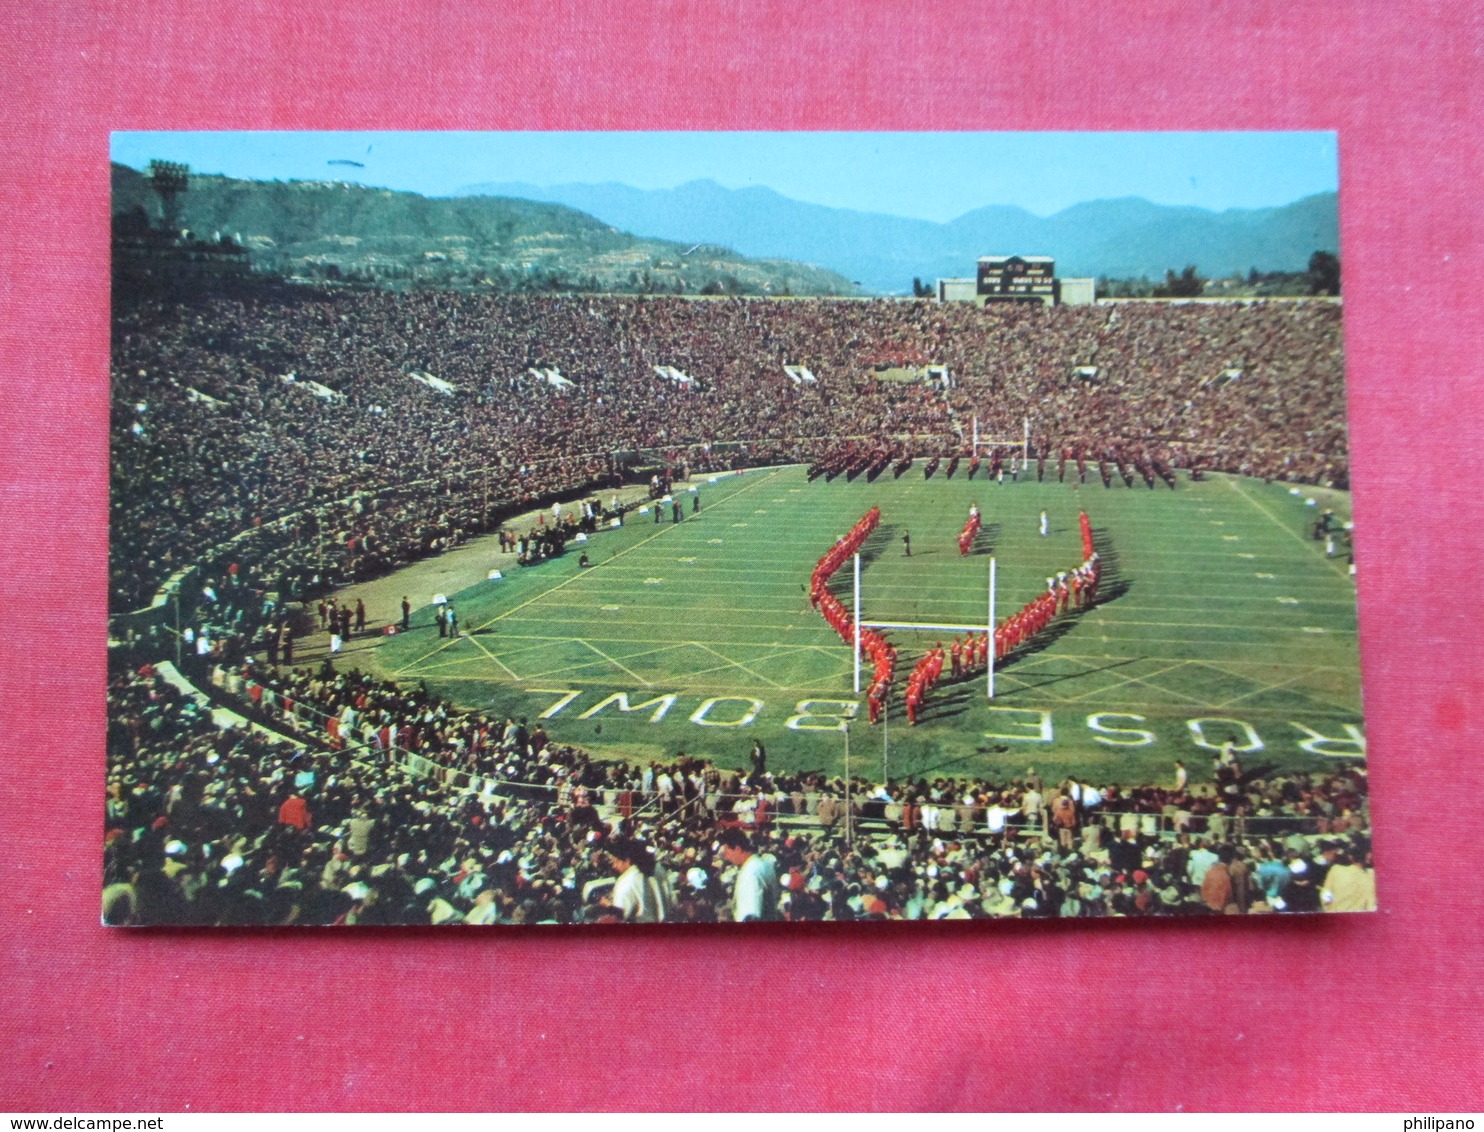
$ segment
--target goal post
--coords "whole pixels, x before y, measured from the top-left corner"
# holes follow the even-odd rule
[[[1018,449],[1022,466],[1029,464],[1030,438],[1030,425],[1028,416],[1024,418],[1021,436],[991,437],[981,436],[977,414],[972,421],[971,455],[979,457],[982,449],[989,450],[1000,448]]]
[[[996,657],[995,624],[997,569],[997,558],[990,556],[987,586],[987,624],[934,622],[876,621],[862,619],[861,555],[857,552],[853,557],[854,590],[853,595],[853,693],[859,695],[861,691],[861,633],[864,628],[888,630],[987,633],[986,690],[989,699],[994,699],[994,681]]]

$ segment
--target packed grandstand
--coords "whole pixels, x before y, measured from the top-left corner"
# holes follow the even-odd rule
[[[1198,773],[1147,784],[1069,776],[937,776],[884,781],[768,770],[764,758],[623,760],[554,741],[540,725],[463,708],[425,690],[361,673],[342,659],[294,665],[294,639],[310,629],[359,628],[328,600],[341,586],[389,574],[554,502],[570,504],[562,527],[519,547],[524,562],[561,552],[565,535],[622,517],[613,488],[698,471],[803,463],[815,474],[898,474],[914,460],[979,463],[964,428],[1026,441],[984,459],[1030,458],[1037,475],[1174,482],[1173,469],[1347,486],[1340,307],[1319,301],[980,308],[897,300],[723,300],[377,292],[234,283],[187,298],[117,294],[114,313],[111,597],[115,644],[110,683],[104,921],[117,924],[398,924],[1121,916],[1374,908],[1364,762],[1348,762],[1323,773],[1253,774],[1229,748]],[[1082,566],[1069,562],[1059,608],[1096,601],[1098,559],[1084,518]],[[896,651],[880,633],[862,633],[874,712],[891,692]],[[811,601],[848,644],[854,628],[825,584],[847,552],[822,558]],[[1006,620],[1007,639],[1058,613],[1056,591]],[[890,381],[885,373],[931,368],[952,381]],[[937,679],[927,658],[912,672],[921,694]]]

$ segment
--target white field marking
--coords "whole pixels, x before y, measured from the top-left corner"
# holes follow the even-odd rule
[[[603,612],[612,612],[621,611],[623,607],[621,605],[613,604],[606,604],[599,607]]]
[[[1224,541],[1240,541],[1241,536],[1235,535],[1223,535],[1222,537]]]
[[[1185,720],[1193,744],[1204,749],[1213,750],[1221,750],[1220,746],[1206,739],[1204,723],[1220,723],[1240,726],[1246,733],[1247,744],[1232,749],[1240,753],[1265,749],[1265,745],[1259,733],[1246,720],[1241,720],[1207,716]]]
[[[708,545],[723,545],[724,540],[720,538],[713,538],[708,540]]]
[[[523,618],[511,624],[522,627],[553,626],[559,625],[570,630],[596,624],[587,606],[565,606],[554,610],[547,616]],[[775,606],[754,609],[749,607],[733,607],[726,612],[747,619],[732,627],[763,631],[783,631],[800,627],[795,623],[765,622],[749,618],[749,614],[766,615],[787,615],[786,611],[780,610]],[[668,606],[662,604],[646,605],[635,604],[630,607],[636,616],[629,618],[606,617],[602,619],[603,630],[610,631],[622,625],[647,626],[654,615],[670,616]],[[820,618],[816,623],[807,624],[803,628],[816,632],[822,638],[832,638],[836,636]],[[635,636],[641,640],[657,640],[641,629]],[[570,617],[561,616],[568,611],[576,611],[579,615]],[[590,635],[587,639],[599,639]]]
[[[1124,659],[1141,659],[1159,662],[1201,664],[1214,667],[1221,672],[1227,670],[1227,662],[1223,661],[1220,665],[1214,665],[1209,661],[1186,657],[1178,658],[1141,655],[1136,657],[1105,654],[1058,654],[1050,657],[1043,654],[1015,664],[1009,670],[1027,671],[1031,666],[1054,663],[1059,660],[1090,661],[1102,661]],[[1325,674],[1334,672],[1332,666],[1307,663],[1252,661],[1232,662],[1237,667],[1247,667],[1258,669],[1291,668],[1316,674]],[[1245,673],[1237,672],[1245,678],[1260,679],[1255,676],[1248,677]]]
[[[1107,628],[1116,630],[1128,626],[1163,627],[1181,629],[1205,629],[1214,630],[1247,629],[1267,631],[1297,631],[1294,627],[1281,625],[1227,624],[1154,621],[1115,620],[1109,619],[1103,622]],[[1354,632],[1355,630],[1336,629],[1335,632]],[[1179,638],[1167,638],[1178,640]]]
[[[396,670],[398,675],[408,674],[408,673],[417,675],[449,669],[468,664],[482,664],[483,660],[478,655],[462,655],[456,659],[442,660],[429,664],[421,665],[412,670],[404,669]]]
[[[1248,552],[1239,552],[1237,556],[1246,559],[1255,559],[1258,555]]]
[[[727,657],[715,649],[701,642],[691,641],[690,644],[709,652],[719,659],[780,690],[788,690],[787,686],[772,680],[753,670],[746,665]]]
[[[497,656],[484,646],[482,642],[471,636],[470,641],[493,662],[508,673],[512,679],[519,682],[523,679],[517,674]]]
[[[419,665],[398,669],[398,675],[411,675],[417,677],[425,672],[437,672],[444,666],[444,662],[436,662],[431,665]],[[529,647],[506,651],[508,659],[535,653],[551,648],[550,644],[540,644]],[[490,656],[490,659],[497,663],[510,674],[515,675],[512,668],[497,657]],[[489,648],[482,648],[486,657],[491,655]],[[469,660],[478,660],[480,657],[469,657]],[[530,679],[530,677],[514,677],[518,679]]]
[[[776,504],[787,502],[783,497],[775,497],[770,501]]]
[[[768,513],[767,509],[758,509],[753,512],[754,515],[765,515]]]
[[[601,669],[603,679],[611,684],[613,677],[607,662],[599,659],[595,659],[587,662],[567,664],[561,667],[529,675],[526,680],[542,680],[554,677],[566,682],[572,682],[577,679],[576,674],[586,669]]]
[[[1190,661],[1177,663],[1144,675],[1127,677],[1102,686],[1096,690],[1067,698],[1064,702],[1073,703],[1084,702],[1093,697],[1129,684],[1141,684],[1151,689],[1173,695],[1204,707],[1206,702],[1154,683],[1155,679],[1190,663]]]
[[[1276,575],[1264,572],[1257,572],[1254,576],[1260,579],[1271,580],[1275,579]]]
[[[603,657],[602,661],[596,660],[569,665],[528,676],[526,680],[538,680],[551,676],[564,675],[569,672],[577,672],[585,668],[592,668],[606,662],[624,668],[624,666],[585,640],[578,638],[558,638],[562,642],[568,644],[581,644]],[[628,655],[627,659],[633,659],[658,653],[671,651],[682,646],[666,644],[666,646]],[[629,669],[623,669],[645,684],[643,680]],[[604,678],[611,682],[611,675]],[[657,686],[650,682],[649,687]]]
[[[735,693],[738,686],[736,682],[722,683],[704,683],[672,681],[653,686],[674,688],[678,694],[700,696],[714,694],[726,699],[728,693]],[[587,677],[580,674],[562,675],[561,680],[569,686],[575,685],[584,690],[612,690],[615,680],[611,673]],[[788,696],[836,697],[842,694],[839,679],[848,676],[848,671],[835,674],[836,682],[828,686],[807,686],[789,687]],[[437,676],[439,683],[478,683],[488,685],[492,679],[490,675],[478,676]],[[603,663],[595,659],[589,667],[598,667]],[[538,689],[520,687],[521,692],[530,692]]]
[[[656,704],[660,705],[650,714],[649,723],[661,722],[678,700],[679,693],[662,694],[636,705],[630,706],[627,692],[616,692],[603,699],[577,716],[577,720],[585,720],[593,718],[610,705],[616,705],[621,713],[639,713]]]
[[[1277,683],[1264,686],[1234,697],[1214,706],[1214,710],[1221,710],[1248,698],[1276,690],[1305,679],[1305,674],[1300,673]]]
[[[1301,628],[1303,632],[1313,634],[1325,634],[1329,631],[1323,627],[1305,626]]]
[[[1030,693],[1047,698],[1058,704],[1075,704],[1087,700],[1089,693],[1068,695],[1050,689],[1047,685],[1034,683],[1022,678],[1017,673],[1027,676],[1041,675],[1044,671],[1039,668],[1024,668],[1017,664],[996,675],[1018,680]],[[1221,667],[1204,660],[1186,660],[1179,662],[1195,667],[1208,669],[1218,674],[1245,680],[1266,687],[1271,683],[1266,672],[1259,675]],[[1295,675],[1282,681],[1286,683],[1331,675],[1333,670],[1325,666],[1261,665],[1252,664],[1251,667],[1299,669]],[[1344,713],[1359,713],[1359,705],[1340,703],[1323,694],[1322,690],[1304,688],[1301,693],[1310,701]],[[1073,674],[1057,673],[1053,670],[1053,674],[1066,676],[1067,680],[1076,680],[1087,674]],[[1288,709],[1260,709],[1277,714]],[[1109,685],[1093,695],[1110,690],[1116,685]],[[1162,705],[1148,704],[1149,708],[1158,708]],[[1102,660],[1123,658],[1107,657]]]
[[[1012,670],[1008,669],[996,675],[997,687],[1003,676],[1007,690],[1025,698],[1047,703],[1055,710],[1085,708],[1090,705],[1085,696],[1069,697],[1015,676]],[[1354,704],[1340,704],[1304,689],[1299,691],[1308,700],[1310,707],[1305,709],[1317,713],[1357,716],[1360,709]],[[1106,710],[1129,708],[1141,708],[1159,716],[1174,710],[1168,701],[1145,701],[1134,699],[1122,699],[1110,696]],[[1282,719],[1291,713],[1291,708],[1249,707],[1244,714],[1263,719]],[[1200,710],[1213,710],[1210,704],[1193,700]]]
[[[1340,725],[1349,733],[1350,739],[1327,736],[1304,724],[1289,719],[1289,725],[1309,734],[1309,739],[1299,741],[1299,747],[1308,753],[1326,757],[1348,757],[1350,752],[1333,752],[1319,749],[1324,744],[1337,744],[1343,747],[1354,747],[1362,756],[1366,750],[1366,741],[1363,732],[1355,724],[1344,723]]]
[[[802,578],[807,580],[812,564],[792,569],[786,567],[771,569],[762,564],[750,569],[744,566],[731,568],[707,562],[702,570],[693,573],[694,580],[704,583],[707,579],[726,580],[729,585],[737,578],[753,578],[776,589],[797,588]],[[621,588],[633,577],[651,573],[654,563],[621,567],[604,573],[609,575],[607,581],[598,583],[592,589]],[[978,586],[960,580],[955,584],[950,582],[934,587],[934,592],[977,593],[982,597],[984,589],[983,579],[978,579]],[[878,582],[874,588],[915,592],[922,592],[923,582],[900,580]],[[1168,572],[1178,576],[1191,577],[1191,570]],[[1041,573],[1043,580],[1052,565],[1048,563],[1048,570]],[[1236,576],[1241,576],[1233,572],[1221,572]],[[1064,563],[1054,568],[1063,569]],[[1044,589],[1043,582],[1037,589]]]
[[[790,493],[800,493],[805,489],[797,488],[789,489]]]
[[[736,687],[735,683],[695,683],[694,677],[727,670],[739,669],[751,676],[782,691],[794,692],[793,686],[778,683],[738,662],[729,659],[699,642],[686,641],[673,643],[625,656],[629,660],[658,653],[676,652],[689,647],[698,647],[715,655],[724,663],[709,668],[689,670],[684,679],[673,682],[687,688],[701,687],[716,690],[728,690]],[[533,674],[525,679],[539,680],[554,676],[581,680],[575,673],[595,667],[603,662],[591,661]],[[595,652],[607,662],[620,668],[649,687],[657,687],[656,683],[647,681],[615,659],[585,640],[578,638],[555,638],[563,643],[581,644]],[[777,654],[769,654],[754,660],[766,660],[780,654],[797,651],[798,646],[781,646]],[[849,671],[849,664],[840,667],[839,672],[829,675],[839,675]],[[829,688],[812,690],[817,692],[838,690]],[[612,676],[603,678],[611,682]]]
[[[606,661],[625,672],[646,687],[654,687],[655,685],[616,659],[586,640],[578,639],[578,643],[589,649]]]
[[[1030,696],[1042,697],[1058,706],[1086,705],[1091,697],[1111,691],[1120,685],[1111,684],[1093,693],[1081,693],[1071,696],[1052,690],[1048,686],[1017,677],[1018,664],[1002,672],[996,672],[994,678],[998,683],[1001,676],[1012,679],[1022,685]],[[1322,705],[1340,714],[1352,715],[1359,711],[1359,706],[1352,703],[1338,703],[1316,690],[1300,687],[1300,693],[1314,705]],[[1264,684],[1256,691],[1263,691],[1267,683],[1257,678],[1219,668],[1204,660],[1187,660],[1186,664],[1202,668],[1211,668],[1218,672]],[[1310,668],[1292,678],[1281,682],[1289,684],[1314,675],[1326,675],[1332,669]],[[1119,701],[1113,698],[1109,703],[1117,703],[1121,706],[1132,706],[1136,708],[1151,709],[1149,700],[1131,699]],[[1204,709],[1219,709],[1221,704],[1184,697]],[[1259,710],[1270,715],[1281,715],[1289,709],[1265,708]],[[1167,688],[1158,688],[1159,691],[1172,691]],[[1077,674],[1067,679],[1078,679]],[[1151,689],[1156,685],[1145,684]]]
[[[1128,645],[1133,646],[1144,640],[1182,644],[1200,644],[1204,646],[1232,649],[1264,648],[1272,650],[1272,642],[1265,643],[1248,640],[1212,640],[1202,637],[1193,638],[1190,634],[1152,635],[1145,633],[1120,633],[1117,626],[1111,626],[1111,644]],[[1274,634],[1283,633],[1291,634],[1303,632],[1301,627],[1289,625],[1243,624],[1216,627],[1225,632],[1246,631]],[[1354,629],[1334,628],[1330,632],[1342,635],[1347,633],[1354,634]]]
[[[1210,525],[1223,526],[1225,525],[1225,520],[1209,520]]]
[[[1262,656],[1271,655],[1274,646],[1271,641],[1212,641],[1202,643],[1208,650],[1218,648],[1224,650],[1223,663],[1248,664],[1260,664]],[[1138,649],[1142,644],[1157,645],[1189,646],[1193,643],[1189,635],[1163,636],[1149,636],[1141,634],[1125,637],[1115,637],[1108,642],[1108,647],[1128,645],[1132,651],[1128,653],[1105,653],[1103,659],[1157,659]],[[1301,628],[1267,627],[1264,632],[1271,634],[1281,632],[1304,634]],[[1206,661],[1209,656],[1187,656],[1180,659],[1198,663]],[[1331,630],[1329,634],[1343,639],[1347,633],[1353,637],[1353,631]],[[1350,660],[1353,666],[1353,652]]]
[[[1295,605],[1299,604],[1299,599],[1291,596],[1284,596],[1276,599],[1278,603],[1285,604]]]
[[[1036,723],[1007,721],[1002,725],[1013,726],[1034,727],[1037,733],[1033,735],[1014,735],[985,731],[980,733],[986,738],[1020,742],[1051,742],[1054,738],[1054,726],[1051,712],[1040,709],[991,706],[985,709],[992,713],[1002,715],[1010,713],[1032,715],[1038,715],[1040,719]]]
[[[689,721],[697,725],[731,728],[738,728],[748,726],[765,707],[765,702],[750,697],[730,696],[708,698],[690,715]],[[736,720],[713,721],[708,718],[711,710],[715,705],[724,702],[741,702],[750,704],[749,710]]]
[[[573,573],[560,582],[476,626],[471,627],[470,632],[476,632],[500,621],[581,579],[595,576],[602,572],[589,571]],[[612,555],[605,564],[610,563],[635,551],[657,538],[677,528],[677,524],[664,524],[660,529]],[[781,473],[774,471],[754,480],[712,504],[712,509],[724,506],[738,496],[766,483]],[[410,663],[415,665],[448,647],[449,641]]]
[[[817,646],[790,645],[785,643],[771,642],[766,646],[760,643],[746,642],[739,647],[754,648],[769,647],[776,651],[749,658],[748,663],[754,664],[790,654],[795,655],[803,651],[818,650],[826,653],[832,661],[839,661],[839,650],[830,650]],[[845,660],[842,666],[842,671],[849,671],[851,667],[850,660]],[[728,661],[732,664],[739,665],[737,661]]]
[[[660,585],[664,584],[664,579],[656,577],[647,577],[643,580],[643,584],[648,585]]]
[[[734,528],[746,528],[750,526],[750,524],[746,522],[738,522],[730,524]]]
[[[708,675],[725,671],[733,671],[740,669],[755,678],[769,684],[773,687],[791,694],[793,690],[791,686],[779,684],[732,661],[725,661],[725,663],[715,665],[705,668],[689,670],[687,674],[687,681],[692,677]],[[719,687],[736,688],[736,683],[724,685],[705,685],[711,687]]]
[[[683,682],[683,686],[688,688],[701,687],[717,690],[728,690],[735,684],[694,683],[693,677],[731,669],[739,669],[755,679],[783,691],[794,692],[797,688],[770,679],[741,662],[730,659],[703,643],[694,641],[670,642],[669,644],[627,655],[626,659],[632,659],[657,653],[674,652],[690,647],[695,647],[711,653],[724,663],[710,668],[691,670]],[[826,649],[820,646],[779,645],[776,652],[753,658],[753,663],[804,650],[818,651],[837,664],[837,672],[829,675],[835,676],[848,672],[851,665],[839,661],[839,649]],[[651,682],[645,681],[630,669],[587,640],[570,637],[539,638],[547,642],[571,643],[581,644],[595,652],[605,661],[623,669],[636,679],[650,687],[659,686]],[[600,661],[591,661],[535,674],[524,679],[538,680],[557,675],[566,675],[583,669],[596,667]],[[838,691],[833,687],[818,689],[804,689],[817,693]],[[633,643],[625,640],[614,643]],[[498,658],[491,656],[498,664]],[[574,680],[581,680],[574,675]]]
[[[652,648],[626,654],[626,659],[631,660],[662,653],[677,651],[687,646],[688,642],[673,641],[657,645]],[[633,644],[633,641],[612,641],[602,640],[606,644]]]
[[[687,556],[683,557],[676,558],[677,562],[689,564],[697,562],[698,558],[695,556]]]
[[[1225,481],[1238,495],[1293,539],[1305,547],[1312,556],[1314,552],[1310,544],[1244,491],[1235,479],[1229,479]],[[1347,570],[1328,559],[1322,559],[1324,563],[1342,577],[1348,579],[1349,577]]]
[[[1182,555],[1182,561],[1197,560],[1206,560],[1214,563],[1218,570],[1211,572],[1226,572],[1218,569],[1223,564],[1228,564],[1233,557],[1244,557],[1241,552],[1234,553],[1228,548],[1222,548],[1206,553],[1191,552]],[[1189,576],[1191,572],[1188,567],[1173,568],[1147,567],[1141,566],[1135,571],[1139,577],[1150,576],[1169,576],[1174,575]],[[1292,561],[1292,555],[1263,554],[1250,557],[1282,561]],[[1055,568],[1060,569],[1066,568],[1066,562],[1062,562]],[[1293,576],[1312,576],[1306,573]]]
[[[662,651],[667,648],[682,647],[692,642],[685,639],[677,639],[658,641],[650,635],[637,640],[629,637],[609,637],[587,636],[583,639],[605,644],[652,644],[654,648],[646,651]],[[502,634],[502,640],[524,640],[544,642],[570,642],[580,639],[572,636],[525,634]],[[776,647],[782,650],[792,651],[827,650],[826,646],[814,644],[800,644],[749,642],[737,642],[748,647]],[[647,652],[630,654],[630,659],[647,654]],[[846,647],[841,643],[840,648]]]

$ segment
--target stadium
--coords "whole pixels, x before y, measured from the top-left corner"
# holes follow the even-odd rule
[[[974,307],[926,300],[529,296],[296,285],[226,273],[188,289],[116,288],[113,328],[112,626],[104,911],[110,924],[322,924],[1037,918],[1359,910],[1373,905],[1347,479],[1340,305],[1321,300]]]

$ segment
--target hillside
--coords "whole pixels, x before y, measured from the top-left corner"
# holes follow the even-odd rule
[[[1043,218],[1016,207],[988,205],[946,223],[827,207],[794,200],[762,186],[731,190],[707,179],[666,190],[641,190],[619,184],[538,186],[522,183],[470,185],[461,191],[567,204],[631,232],[673,240],[718,242],[748,255],[778,256],[824,265],[878,292],[905,292],[913,280],[972,275],[978,256],[994,253],[1052,254],[1061,275],[1162,278],[1166,269],[1195,263],[1206,276],[1263,271],[1303,271],[1314,250],[1339,251],[1336,194],[1324,192],[1278,208],[1216,212],[1195,208],[1164,206],[1136,198],[1087,202]]]
[[[434,198],[337,182],[260,182],[192,174],[189,190],[180,199],[180,223],[202,237],[231,236],[250,248],[255,266],[292,276],[359,281],[394,287],[422,285],[488,288],[502,291],[575,289],[601,291],[698,294],[849,295],[860,291],[835,272],[781,259],[748,258],[718,245],[635,237],[566,205],[495,197]],[[157,223],[161,208],[146,176],[126,166],[112,165],[113,210],[116,215],[139,209]]]

